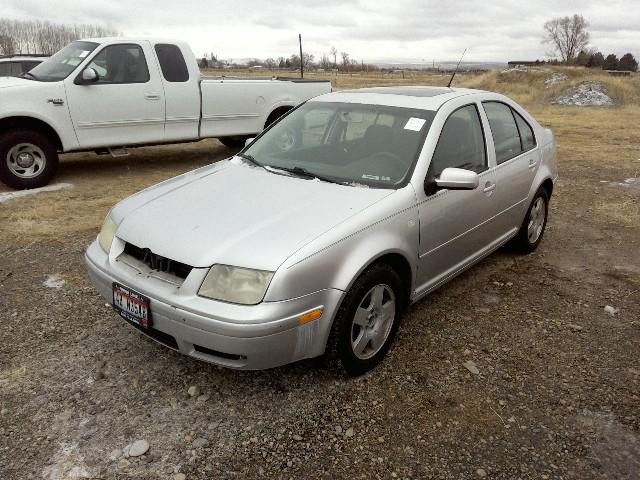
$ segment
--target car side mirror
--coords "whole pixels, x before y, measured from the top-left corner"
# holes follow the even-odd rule
[[[440,177],[435,179],[427,177],[424,187],[426,195],[434,195],[439,189],[460,190],[472,190],[478,187],[479,183],[479,177],[477,173],[470,170],[450,167],[444,169],[440,175]]]
[[[81,78],[82,78],[82,84],[90,84],[95,83],[99,80],[99,76],[97,72],[94,68],[85,68],[87,69],[83,70]]]
[[[245,142],[245,147],[250,145],[255,139],[255,137],[249,137],[251,138],[247,138]]]

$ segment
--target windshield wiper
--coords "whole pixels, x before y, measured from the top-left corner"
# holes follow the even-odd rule
[[[254,157],[248,154],[245,154],[239,153],[235,155],[247,161],[250,163],[254,165],[259,167],[264,168],[264,165],[263,165],[257,161]]]
[[[284,167],[272,167],[272,168],[284,171],[302,177],[314,179],[313,178],[326,182],[344,185],[345,183],[341,181],[335,180],[309,171],[301,167],[297,166],[292,168]]]
[[[22,78],[28,79],[27,78],[27,76],[31,77],[34,80],[38,80],[38,78],[33,74],[29,72],[24,72],[19,76]]]

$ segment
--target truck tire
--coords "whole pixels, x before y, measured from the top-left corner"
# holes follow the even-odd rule
[[[58,164],[58,156],[55,144],[45,135],[39,132],[26,129],[15,129],[0,135],[0,180],[7,185],[16,189],[29,189],[41,187],[47,185],[55,174]]]
[[[228,137],[221,137],[217,139],[228,148],[241,148],[245,146],[245,143],[248,138],[252,138],[249,136],[232,136]]]

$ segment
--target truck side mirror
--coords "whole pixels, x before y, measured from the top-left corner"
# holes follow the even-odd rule
[[[99,78],[99,76],[97,72],[94,68],[86,68],[82,73],[82,84],[90,84],[98,82]]]

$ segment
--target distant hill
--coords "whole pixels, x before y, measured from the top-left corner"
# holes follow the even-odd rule
[[[390,69],[430,69],[435,68],[443,70],[450,70],[455,68],[458,62],[457,61],[427,62],[421,61],[419,62],[371,62],[375,65],[381,68]],[[501,70],[507,67],[507,62],[461,62],[459,67],[461,71],[468,70]]]

